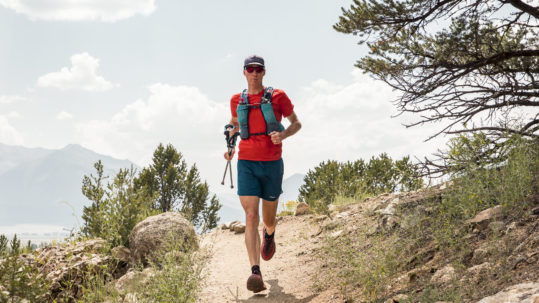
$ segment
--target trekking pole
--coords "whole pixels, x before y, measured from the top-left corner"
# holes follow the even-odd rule
[[[226,126],[225,124],[225,132],[224,130],[225,139],[227,143],[229,157],[234,149],[239,132],[235,132],[231,137],[230,133],[233,129],[234,131],[235,126],[231,124],[227,124]],[[233,183],[232,169],[232,165],[230,160],[228,160],[226,165],[225,170],[221,184],[224,185],[224,183],[226,175],[228,169],[230,169],[231,188],[234,188]]]
[[[225,178],[228,168],[230,164],[230,161],[227,161],[227,162],[224,173],[223,178],[221,184],[224,185]]]

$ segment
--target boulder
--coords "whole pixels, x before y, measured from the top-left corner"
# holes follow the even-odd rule
[[[124,246],[117,246],[112,249],[111,252],[112,257],[117,259],[121,261],[121,262],[128,263],[130,262],[130,250]]]
[[[511,286],[496,294],[482,299],[477,303],[518,303],[535,303],[539,302],[539,282],[524,283]]]
[[[239,224],[234,225],[233,230],[235,233],[243,233],[245,232],[245,228],[246,228],[245,224],[241,223],[237,223]]]
[[[484,230],[488,227],[489,223],[501,216],[502,212],[502,207],[501,205],[497,205],[497,206],[484,210],[479,213],[472,219],[466,221],[467,224],[471,224],[471,225],[479,230]]]
[[[298,216],[309,214],[312,212],[308,204],[304,202],[300,202],[296,207],[295,214],[293,215]]]
[[[129,237],[129,244],[131,252],[131,259],[134,261],[140,261],[145,265],[154,257],[156,253],[163,249],[174,247],[182,251],[186,251],[194,247],[198,249],[198,244],[195,231],[191,223],[184,218],[181,214],[172,212],[167,212],[149,217],[138,223],[133,229]]]
[[[230,224],[229,229],[230,232],[234,232],[234,227],[239,224],[241,223],[239,222],[234,222]]]
[[[232,233],[234,230],[234,226],[241,223],[239,220],[236,220],[231,222],[228,224],[228,228]]]
[[[431,278],[431,283],[436,284],[443,284],[447,283],[456,278],[456,276],[455,269],[450,265],[448,265],[443,268],[438,270],[437,270]]]

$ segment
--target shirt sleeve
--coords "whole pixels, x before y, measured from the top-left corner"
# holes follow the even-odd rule
[[[230,101],[230,105],[231,113],[232,117],[237,118],[237,107],[239,103],[239,96],[240,95],[236,94],[234,95],[233,95]]]
[[[293,113],[294,107],[294,106],[289,98],[284,91],[281,91],[279,95],[279,109],[282,114],[285,118],[289,116]]]

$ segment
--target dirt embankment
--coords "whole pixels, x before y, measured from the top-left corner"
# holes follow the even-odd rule
[[[361,285],[343,285],[344,280],[335,277],[344,270],[335,264],[347,264],[337,262],[328,255],[328,243],[344,243],[335,240],[346,239],[351,241],[353,250],[368,254],[379,245],[386,243],[384,239],[396,235],[403,225],[400,208],[416,208],[428,211],[422,204],[422,194],[415,192],[399,194],[382,195],[363,202],[334,208],[330,216],[309,215],[280,217],[276,234],[277,251],[273,259],[267,262],[262,261],[261,268],[268,290],[255,295],[246,289],[246,281],[251,272],[244,241],[244,234],[219,229],[205,236],[202,240],[203,246],[211,246],[214,252],[207,269],[210,274],[198,302],[356,302],[371,301],[362,294]],[[459,266],[454,266],[458,260],[446,256],[433,243],[425,242],[425,247],[418,247],[406,253],[415,257],[386,277],[382,284],[385,289],[377,290],[385,302],[414,302],[415,295],[436,284],[438,290],[444,290],[444,284],[459,283],[474,287],[476,294],[471,293],[469,298],[457,299],[463,302],[506,302],[482,298],[494,295],[519,284],[539,283],[539,211],[536,206],[523,217],[512,220],[496,217],[495,210],[473,228],[463,240],[470,254],[465,254]],[[539,301],[539,290],[532,290],[530,298]],[[434,195],[440,195],[439,189]]]

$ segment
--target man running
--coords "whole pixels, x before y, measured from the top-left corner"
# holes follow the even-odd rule
[[[262,80],[266,72],[264,58],[254,55],[245,59],[243,73],[247,81],[248,88],[241,93],[233,95],[230,102],[232,117],[230,123],[235,126],[234,131],[240,131],[241,142],[239,144],[238,162],[237,166],[238,174],[238,193],[246,218],[245,241],[252,272],[247,281],[247,289],[256,293],[266,289],[260,269],[260,257],[267,261],[271,259],[276,249],[275,241],[276,215],[278,204],[278,198],[282,191],[283,161],[281,157],[283,140],[295,134],[301,128],[301,124],[293,110],[293,106],[287,95],[281,90],[263,86]],[[259,199],[262,199],[262,214],[264,226],[262,230],[263,240],[262,244],[258,233],[259,217]],[[290,124],[285,130],[280,123],[283,116],[289,120]],[[226,151],[225,159],[230,160],[234,157],[235,149],[230,154]]]

